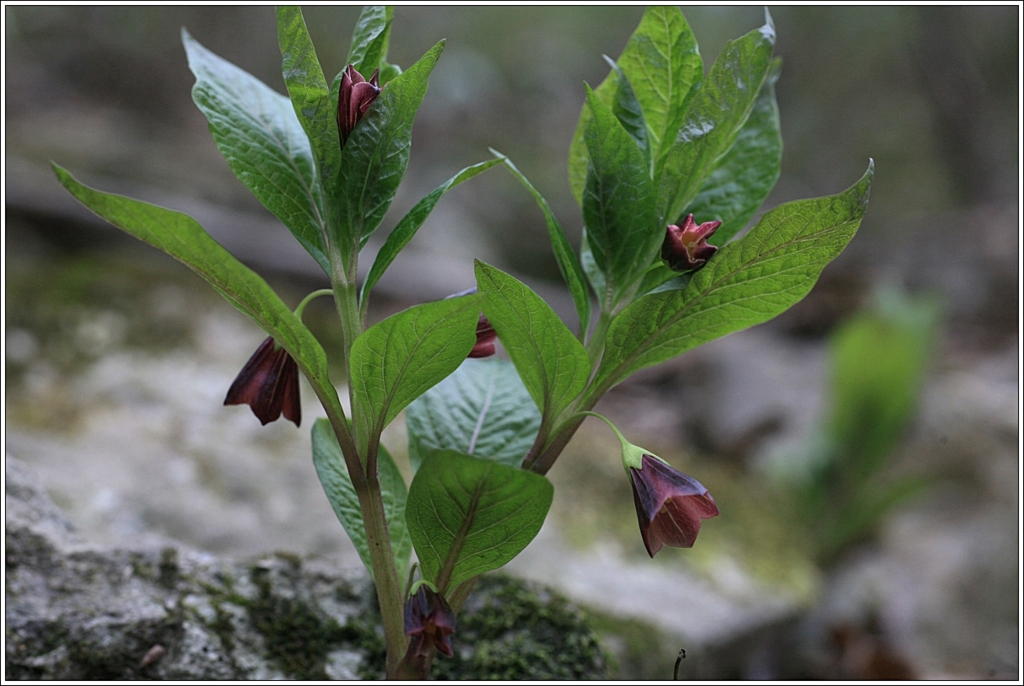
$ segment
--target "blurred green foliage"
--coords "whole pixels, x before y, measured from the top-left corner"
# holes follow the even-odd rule
[[[889,466],[896,448],[914,416],[936,332],[938,305],[931,300],[910,298],[894,290],[880,290],[873,307],[858,314],[839,327],[831,339],[831,377],[829,413],[802,453],[780,466],[796,500],[798,514],[811,533],[816,554],[824,562],[830,562],[846,547],[868,535],[891,508],[921,491],[928,483],[915,476],[894,476]]]

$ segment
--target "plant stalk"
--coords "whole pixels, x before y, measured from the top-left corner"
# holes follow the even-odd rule
[[[379,480],[376,474],[369,475],[360,481],[352,480],[359,500],[364,522],[378,600],[383,621],[387,654],[386,673],[389,679],[399,678],[399,667],[408,644],[404,628],[404,614],[403,591],[398,575],[386,518]]]
[[[341,432],[335,427],[340,443],[344,435],[346,442],[341,443],[352,483],[357,495],[366,533],[373,578],[384,627],[386,650],[386,674],[389,679],[398,678],[400,665],[408,644],[404,629],[404,613],[403,590],[398,575],[387,522],[376,462],[366,461],[367,455],[359,455],[358,425],[353,427],[357,435],[353,437],[346,423]],[[341,353],[351,402],[350,366],[351,352],[354,341],[362,332],[362,320],[360,315],[356,277],[358,250],[345,265],[337,252],[332,250],[331,261],[334,273],[332,283],[336,305],[342,327],[343,341]]]

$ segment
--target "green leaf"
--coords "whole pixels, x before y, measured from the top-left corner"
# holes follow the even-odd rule
[[[340,142],[337,124],[337,100],[330,97],[330,92],[308,32],[300,9],[295,6],[277,7],[278,36],[282,58],[282,73],[297,117],[309,140],[323,189],[329,188],[338,171],[340,156]],[[336,223],[332,215],[327,222],[329,227],[334,227]],[[339,242],[343,254],[349,242]],[[326,211],[333,214],[333,210],[329,203]]]
[[[661,262],[652,266],[645,275],[638,290],[638,294],[647,294],[655,291],[666,290],[680,290],[688,285],[693,272],[681,273],[671,270]]]
[[[681,11],[677,7],[657,6],[648,8],[616,63],[626,76],[641,106],[653,159],[659,159],[666,144],[671,142],[679,128],[687,99],[703,79],[703,68],[696,41]],[[574,197],[582,204],[588,165],[588,156],[583,138],[590,116],[589,109],[584,105],[570,151],[570,184]],[[613,70],[595,91],[602,101],[611,108],[617,89],[617,75]]]
[[[76,198],[92,211],[116,226],[179,260],[201,276],[238,309],[252,318],[294,358],[323,402],[339,416],[344,416],[337,393],[329,378],[326,354],[318,341],[260,276],[241,263],[209,236],[195,220],[184,214],[122,196],[100,192],[82,185],[69,172],[55,164],[51,164],[58,179]]]
[[[698,223],[715,219],[721,220],[722,224],[709,240],[711,244],[720,246],[725,244],[743,228],[768,196],[778,179],[781,166],[782,144],[778,110],[774,89],[781,67],[781,60],[776,58],[772,64],[751,113],[732,146],[705,181],[700,191],[685,213],[693,213]]]
[[[803,298],[814,284],[823,268],[843,250],[856,231],[866,209],[873,168],[873,162],[860,180],[848,190],[837,195],[788,203],[768,212],[745,237],[721,248],[705,267],[695,273],[685,289],[657,292],[644,296],[622,311],[613,321],[609,329],[605,354],[592,386],[594,393],[602,393],[636,371],[672,358],[688,350],[719,337],[770,320]]]
[[[707,176],[733,144],[750,113],[772,66],[771,54],[776,35],[769,16],[767,23],[759,29],[726,44],[699,91],[695,94],[676,137],[661,159],[655,173],[655,180],[658,186],[658,205],[660,215],[666,223],[676,223],[703,185]]]
[[[378,438],[381,431],[413,400],[457,369],[475,345],[476,339],[475,330],[483,297],[479,296],[466,296],[428,303],[409,308],[390,317],[369,328],[354,341],[350,356],[350,383],[353,401],[353,414],[358,444],[361,450]]]
[[[295,115],[290,100],[274,91],[258,79],[206,49],[182,29],[182,39],[191,69],[196,78],[192,93],[195,103],[208,119],[210,132],[233,172],[273,214],[277,216],[328,274],[330,268],[324,245],[324,223],[319,183],[309,142]]]
[[[429,76],[444,46],[442,42],[434,46],[415,64],[385,86],[347,140],[341,156],[341,167],[335,185],[327,187],[331,198],[339,203],[342,224],[347,227],[345,235],[352,243],[352,249],[357,251],[379,225],[392,201],[408,164],[414,118],[426,92]]]
[[[362,9],[353,33],[352,43],[345,64],[351,64],[367,79],[371,78],[372,71],[385,68],[388,49],[391,24],[393,16],[393,8],[389,6],[367,6]]]
[[[554,254],[561,273],[566,282],[572,296],[580,322],[580,339],[584,336],[589,327],[591,305],[582,268],[557,219],[544,198],[510,160],[502,154],[492,149],[492,153],[499,157],[510,171],[531,194],[544,214]]]
[[[315,422],[312,431],[312,444],[313,460],[318,476],[333,510],[355,546],[365,566],[373,577],[373,569],[364,522],[357,494],[350,478],[341,449],[329,421],[322,417]],[[412,546],[405,515],[407,496],[407,489],[403,478],[389,453],[380,445],[378,456],[379,480],[389,534],[400,580],[406,577]]]
[[[406,411],[406,421],[409,437],[409,457],[414,473],[432,451],[441,449],[450,450],[498,462],[513,467],[519,467],[532,445],[540,426],[541,418],[513,365],[507,359],[468,359],[452,374],[410,404]]]
[[[583,213],[589,247],[595,263],[604,276],[606,288],[600,295],[603,309],[609,313],[630,290],[655,259],[664,237],[664,230],[656,212],[654,187],[642,152],[612,112],[590,91],[587,97],[592,116],[585,135],[590,163],[583,200]]]
[[[617,86],[611,108],[619,122],[634,141],[643,154],[646,161],[650,164],[651,154],[646,123],[640,105],[628,79],[620,67],[612,60],[604,55],[606,61],[617,75]]]
[[[362,307],[366,307],[371,290],[404,247],[410,242],[442,196],[450,189],[500,163],[500,159],[482,162],[468,167],[460,171],[418,202],[402,219],[391,233],[379,251],[362,287],[361,295]]]
[[[424,461],[411,483],[407,511],[408,526],[424,578],[435,584],[442,593],[475,576],[501,567],[522,551],[540,530],[552,501],[553,489],[547,479],[535,473],[451,451],[436,451]]]
[[[525,284],[497,269],[477,260],[475,264],[479,291],[487,296],[484,306],[484,311],[515,366],[522,380],[545,420],[552,420],[579,396],[586,384],[591,370],[589,359],[585,348],[544,301]]]

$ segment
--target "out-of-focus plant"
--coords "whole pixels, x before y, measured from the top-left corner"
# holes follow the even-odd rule
[[[922,477],[908,476],[895,479],[885,473],[898,444],[914,416],[933,343],[939,307],[932,300],[911,298],[895,290],[881,290],[870,308],[852,317],[835,331],[830,344],[829,412],[796,456],[776,461],[777,472],[796,498],[798,515],[811,533],[815,555],[826,564],[853,543],[869,535],[888,511],[921,491],[928,484]]]
[[[300,423],[296,366],[311,384],[327,415],[312,426],[313,461],[328,498],[375,582],[387,646],[386,675],[393,678],[425,678],[436,652],[451,656],[457,615],[479,576],[510,561],[538,534],[554,495],[546,474],[604,393],[634,373],[727,334],[766,321],[800,300],[855,234],[867,206],[872,167],[852,187],[838,195],[789,203],[765,213],[744,237],[734,240],[769,194],[780,173],[781,140],[774,86],[780,71],[772,22],[728,43],[706,76],[695,38],[678,7],[649,8],[605,81],[590,89],[570,150],[571,186],[582,209],[586,229],[579,252],[570,245],[544,198],[503,154],[461,170],[412,207],[389,234],[363,281],[358,281],[360,252],[395,198],[409,159],[413,121],[444,43],[439,43],[405,71],[387,61],[392,9],[367,7],[358,18],[345,70],[327,83],[298,7],[276,10],[286,97],[182,35],[195,79],[193,96],[233,172],[293,234],[325,272],[332,288],[311,293],[292,311],[259,276],[239,262],[187,215],[86,187],[56,164],[57,177],[72,194],[100,216],[187,264],[269,334],[228,392],[227,404],[249,404],[263,424],[281,417]],[[579,325],[574,333],[531,288],[493,266],[476,262],[477,289],[410,308],[367,328],[371,290],[450,188],[502,163],[527,188],[543,211],[557,261],[575,304]],[[616,429],[646,548],[652,556],[663,546],[692,547],[702,521],[718,514],[718,506],[702,484],[627,440]],[[305,305],[320,294],[334,296],[343,342],[333,353],[345,369],[350,419],[328,374],[327,351],[301,320]],[[407,407],[412,480],[408,487],[380,434]],[[492,359],[498,337],[512,361]]]

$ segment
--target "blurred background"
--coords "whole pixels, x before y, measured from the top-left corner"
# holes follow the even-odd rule
[[[709,487],[721,510],[691,551],[664,550],[653,563],[645,555],[613,437],[589,422],[551,474],[557,490],[552,518],[511,569],[554,585],[588,607],[622,678],[667,678],[680,646],[689,651],[680,675],[725,678],[1019,678],[1019,563],[1020,7],[977,7],[772,7],[783,71],[777,89],[784,143],[782,177],[764,207],[845,190],[876,160],[870,207],[858,234],[805,300],[769,324],[722,339],[638,376],[611,393],[601,407],[635,443],[649,447]],[[316,398],[304,387],[305,428],[277,423],[265,428],[244,408],[222,408],[223,392],[264,335],[185,268],[95,219],[61,189],[46,164],[54,159],[86,183],[188,212],[292,303],[327,282],[313,261],[230,173],[190,97],[192,79],[179,38],[183,25],[202,44],[283,92],[273,8],[5,6],[5,327],[6,455],[30,464],[71,519],[98,544],[149,545],[174,540],[220,554],[245,557],[276,548],[359,563],[321,492],[307,454]],[[582,221],[567,184],[567,151],[588,84],[598,85],[642,16],[642,7],[413,7],[395,12],[389,60],[406,68],[440,38],[448,41],[415,124],[411,162],[402,187],[370,251],[418,199],[465,166],[489,158],[490,146],[508,155],[546,197],[574,243]],[[375,292],[373,318],[472,286],[474,256],[519,275],[571,319],[542,216],[523,188],[499,168],[449,192]],[[763,24],[760,7],[686,7],[707,68],[726,42]],[[358,8],[315,6],[304,13],[327,76],[341,71]],[[306,316],[327,344],[335,335],[329,303],[313,302]],[[385,436],[396,457],[406,450],[400,421]]]

